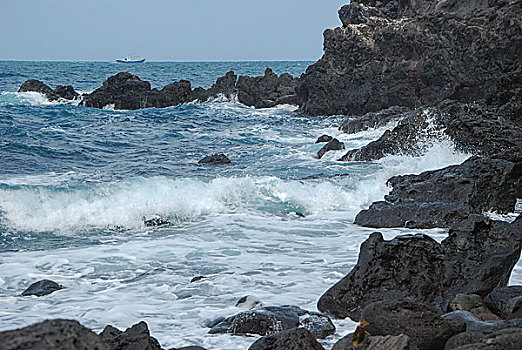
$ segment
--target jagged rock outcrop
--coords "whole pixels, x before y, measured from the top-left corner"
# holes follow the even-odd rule
[[[319,150],[317,154],[317,158],[320,159],[324,156],[324,154],[330,151],[338,150],[342,150],[346,148],[343,142],[341,142],[335,138],[331,140]]]
[[[198,161],[198,164],[230,164],[231,162],[229,158],[228,158],[225,154],[221,153],[219,154],[215,154],[208,156],[205,157]]]
[[[410,108],[393,106],[389,108],[382,110],[378,112],[370,112],[360,117],[354,118],[348,121],[343,123],[338,129],[344,132],[351,134],[370,129],[377,128],[385,126],[389,123],[403,119],[407,116],[406,113],[410,112]]]
[[[392,300],[409,300],[429,304],[440,313],[445,312],[450,301],[458,294],[477,294],[483,297],[496,287],[506,286],[512,269],[520,257],[522,221],[521,217],[511,224],[505,222],[493,221],[480,216],[471,216],[450,229],[448,237],[439,244],[428,236],[419,234],[400,236],[390,241],[385,241],[380,233],[373,233],[361,246],[358,261],[353,270],[325,293],[318,301],[318,310],[342,318],[349,317],[358,322],[363,307],[373,302]]]
[[[432,1],[423,0],[412,2],[396,0],[377,1],[373,0],[356,0],[345,6],[339,11],[342,27],[324,31],[324,55],[318,62],[309,67],[298,83],[296,90],[302,100],[301,111],[315,115],[327,115],[338,114],[355,115],[377,111],[393,106],[417,107],[436,103],[448,98],[464,102],[478,101],[502,109],[506,117],[521,120],[520,85],[522,78],[522,68],[520,64],[520,53],[522,49],[522,0],[467,1],[459,2],[450,0]]]
[[[125,350],[129,349],[144,350],[162,350],[162,349],[158,341],[154,338],[150,336],[149,330],[147,324],[142,321],[127,329],[123,332],[116,328],[110,325],[106,326],[100,334],[100,336],[106,343],[110,345],[112,350]]]
[[[0,348],[4,350],[25,350],[29,349],[50,350],[54,350],[58,349],[65,350],[82,350],[86,349],[113,350],[102,338],[92,331],[83,326],[75,320],[56,319],[54,320],[47,320],[30,326],[15,330],[0,332]]]
[[[102,108],[109,107],[116,109],[131,110],[154,107],[161,108],[177,105],[193,101],[203,102],[223,94],[227,98],[237,95],[240,102],[256,108],[267,108],[282,104],[299,104],[300,100],[295,93],[297,79],[286,73],[279,76],[267,67],[264,76],[257,77],[241,76],[238,78],[233,71],[227,72],[224,76],[217,78],[216,82],[208,89],[199,87],[192,89],[190,81],[182,80],[166,85],[162,89],[152,88],[149,82],[141,80],[138,76],[126,72],[122,72],[110,77],[97,89],[91,93],[82,95],[80,104],[86,107]],[[44,94],[49,100],[68,99],[77,99],[79,96],[70,85],[66,86],[60,85],[54,90],[39,80],[27,80],[20,88],[19,92],[34,91]]]
[[[248,106],[253,106],[256,108],[266,108],[273,107],[280,104],[299,104],[299,100],[295,92],[295,88],[298,79],[293,77],[287,73],[282,74],[278,76],[270,68],[266,68],[264,76],[259,77],[239,76],[236,86],[238,93],[238,101]]]
[[[379,126],[385,124],[391,120],[400,120],[392,130],[388,130],[378,139],[359,149],[351,150],[344,155],[340,160],[353,161],[369,161],[376,160],[391,154],[421,155],[435,142],[444,138],[450,139],[454,144],[457,150],[472,154],[484,156],[501,155],[508,158],[518,155],[522,157],[522,127],[498,113],[474,103],[466,104],[447,100],[432,107],[422,108],[406,113],[392,113],[397,109],[393,108],[377,113],[370,113],[341,127],[348,132],[352,130],[359,131],[356,127],[362,128],[366,126]]]
[[[424,172],[418,175],[411,175],[395,176],[388,180],[388,185],[393,187],[389,195],[385,195],[385,200],[375,202],[366,210],[361,211],[355,218],[355,223],[367,227],[398,227],[421,228],[448,227],[471,214],[480,214],[489,210],[504,213],[513,212],[516,204],[517,198],[522,192],[522,157],[515,162],[502,159],[472,157],[463,163],[438,170]]]

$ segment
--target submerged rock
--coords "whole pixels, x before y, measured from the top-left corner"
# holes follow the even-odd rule
[[[198,161],[199,164],[230,164],[231,162],[229,158],[224,154],[220,153],[222,154],[215,154],[208,156],[205,157]]]
[[[489,211],[495,211],[501,213],[513,212],[521,189],[522,174],[519,169],[522,165],[522,157],[517,163],[502,159],[472,157],[461,164],[448,167],[438,170],[424,172],[418,175],[408,175],[392,177],[387,184],[393,187],[389,195],[385,196],[385,201],[374,202],[368,209],[360,212],[355,219],[355,223],[367,227],[398,227],[421,228],[448,227],[471,214],[479,214]]]
[[[159,216],[155,216],[148,218],[144,218],[144,222],[145,226],[149,227],[153,227],[169,225],[172,224],[167,220],[166,220]]]
[[[318,301],[318,310],[340,318],[349,317],[353,320],[358,321],[363,308],[370,303],[385,300],[410,300],[430,305],[441,314],[446,311],[449,303],[457,294],[476,294],[484,296],[497,287],[506,285],[512,270],[520,256],[521,244],[520,236],[522,220],[509,224],[505,222],[494,221],[478,216],[472,216],[450,229],[448,237],[439,244],[434,239],[422,234],[400,236],[386,242],[380,233],[374,233],[361,245],[358,262],[351,272],[326,292]]]
[[[244,334],[258,334],[262,336],[279,332],[285,330],[301,327],[306,328],[318,338],[323,338],[335,332],[335,327],[329,318],[321,314],[307,311],[295,306],[276,306],[264,307],[240,313],[224,319],[218,323],[213,325],[209,332],[212,334],[221,333]]]
[[[324,350],[323,346],[319,343],[318,343],[313,334],[306,329],[302,328],[295,328],[297,329],[292,329],[265,336],[259,339],[250,346],[248,350]]]
[[[161,347],[159,343],[155,338],[151,337],[146,323],[142,321],[127,329],[123,332],[112,326],[108,325],[104,329],[100,334],[100,336],[104,341],[110,345],[113,350],[125,350],[129,349],[142,350],[161,350]]]
[[[64,287],[51,280],[45,279],[36,282],[32,284],[23,292],[22,291],[22,296],[31,296],[33,295],[38,297],[50,294],[58,290],[64,289]]]
[[[59,85],[55,88],[54,93],[60,97],[65,99],[72,100],[76,99],[80,96],[79,95],[74,89],[71,85],[63,86],[65,85]]]
[[[56,319],[54,320],[47,320],[30,326],[15,330],[0,332],[0,347],[4,350],[25,350],[29,349],[50,350],[54,350],[58,349],[65,350],[83,350],[87,349],[110,350],[114,349],[99,336],[74,320]]]
[[[343,142],[341,142],[335,138],[334,138],[325,145],[319,150],[317,154],[317,158],[322,158],[326,152],[336,150],[341,150],[345,148],[345,146]]]

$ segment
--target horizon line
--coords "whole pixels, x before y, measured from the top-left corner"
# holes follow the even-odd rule
[[[319,60],[317,59],[260,59],[238,60],[162,60],[146,59],[145,63],[149,62],[160,63],[223,63],[246,62],[311,62]],[[116,60],[71,60],[37,59],[6,59],[0,58],[0,62],[63,62],[92,62],[117,63]]]

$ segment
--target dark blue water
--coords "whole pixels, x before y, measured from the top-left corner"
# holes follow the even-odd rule
[[[70,84],[81,93],[94,90],[109,76],[125,69],[158,87],[186,78],[196,86],[209,87],[217,78],[232,69],[238,74],[261,75],[268,66],[278,73],[301,74],[310,62],[147,63],[136,65],[96,62],[0,62],[0,306],[0,330],[21,327],[50,317],[73,318],[98,331],[108,324],[124,328],[144,319],[165,348],[195,344],[214,349],[246,349],[254,338],[207,334],[205,320],[237,312],[236,300],[249,293],[257,296],[268,305],[294,304],[312,310],[319,296],[349,270],[357,260],[358,246],[372,230],[352,225],[357,212],[387,194],[386,180],[394,175],[437,168],[463,161],[466,155],[455,153],[452,145],[441,141],[422,157],[390,156],[378,162],[337,162],[343,151],[328,152],[320,161],[315,156],[322,145],[314,141],[324,133],[337,137],[350,149],[360,147],[383,134],[385,128],[348,135],[337,130],[344,117],[309,117],[299,114],[292,105],[258,110],[224,99],[160,109],[117,111],[79,107],[77,103],[51,103],[37,93],[16,93],[24,80],[37,78],[49,85]],[[68,287],[43,298],[26,298],[19,295],[29,284],[46,277]],[[211,166],[197,164],[202,157],[223,151],[232,161],[231,165]],[[170,222],[166,227],[146,227],[143,220],[158,216]],[[189,281],[198,274],[209,277],[198,284]],[[338,323],[342,327],[336,337],[344,335],[350,322]],[[401,230],[385,230],[385,235],[393,236]]]

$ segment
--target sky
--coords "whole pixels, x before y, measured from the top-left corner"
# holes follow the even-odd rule
[[[227,61],[250,60],[317,60],[322,54],[322,34],[325,29],[340,26],[337,10],[349,0],[152,0],[145,1],[128,0],[0,0],[0,60],[111,60],[134,54],[155,61]]]

